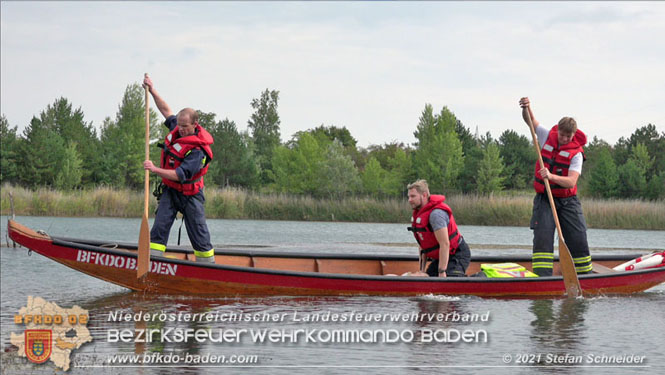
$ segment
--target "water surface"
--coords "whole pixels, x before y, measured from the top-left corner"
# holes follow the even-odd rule
[[[143,295],[84,275],[36,254],[29,256],[26,250],[3,247],[1,251],[1,314],[2,374],[53,374],[55,369],[52,363],[36,365],[16,356],[15,349],[9,342],[10,332],[21,333],[25,327],[13,324],[13,315],[26,304],[28,295],[38,296],[67,308],[77,305],[90,311],[89,327],[94,339],[72,353],[72,374],[104,373],[115,374],[207,374],[229,373],[276,374],[307,374],[314,372],[329,374],[476,373],[499,374],[556,373],[593,374],[658,373],[663,371],[662,356],[665,327],[662,310],[665,302],[665,286],[627,297],[599,297],[571,300],[486,299],[475,297],[427,296],[406,298],[384,297],[331,297],[203,298]],[[229,220],[208,220],[215,246],[260,246],[270,251],[289,250],[325,252],[414,254],[413,239],[402,224],[383,224]],[[136,241],[140,219],[21,217],[19,222],[52,235],[120,241]],[[189,341],[185,342],[113,342],[112,331],[143,329],[163,330],[177,329],[242,331],[281,330],[288,334],[283,342],[259,342],[246,335],[238,342]],[[531,232],[526,228],[460,226],[461,231],[476,253],[499,254],[530,254]],[[626,249],[640,254],[663,246],[664,232],[637,231],[589,230],[589,241],[594,253],[615,253]],[[188,365],[171,363],[135,365],[109,365],[109,357],[135,354],[165,358],[169,355],[235,356],[256,356],[258,363],[246,365]],[[389,331],[415,334],[412,341],[384,342],[323,342],[289,341],[287,336],[297,330],[322,332]],[[277,321],[150,322],[146,323],[112,321],[112,317],[123,313],[174,316],[261,316],[265,314],[284,317]],[[424,319],[393,321],[302,321],[303,317],[335,316],[448,316],[448,320]],[[462,332],[466,330],[487,337],[486,342],[426,342],[426,332]],[[588,361],[643,356],[645,362],[638,364],[607,364]],[[453,321],[456,316],[489,316],[489,321]],[[5,242],[6,221],[3,217],[1,236]],[[516,363],[520,359],[527,362],[539,358],[538,363]],[[573,362],[579,358],[582,363],[550,363],[554,361]],[[182,243],[189,244],[183,227]],[[178,240],[175,226],[171,243]]]

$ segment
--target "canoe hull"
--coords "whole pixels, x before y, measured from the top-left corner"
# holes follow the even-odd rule
[[[469,277],[465,278],[435,278],[390,276],[372,274],[371,267],[407,266],[413,263],[417,269],[417,259],[413,257],[384,257],[385,261],[373,256],[338,257],[327,255],[271,256],[249,252],[242,253],[237,251],[219,252],[217,264],[213,265],[191,262],[185,252],[175,253],[176,259],[166,258],[152,259],[149,275],[139,281],[136,276],[136,265],[137,257],[135,248],[110,249],[88,243],[48,237],[37,233],[11,220],[8,225],[9,235],[14,241],[31,250],[80,272],[134,290],[148,293],[225,296],[246,295],[320,296],[359,295],[403,296],[428,295],[472,295],[486,297],[512,297],[521,298],[560,297],[566,295],[562,277],[493,279]],[[605,295],[630,294],[646,290],[665,281],[665,267],[648,270],[581,275],[579,279],[584,295]],[[284,264],[313,265],[315,273],[278,269],[256,268],[270,257],[272,264]],[[360,264],[369,270],[370,274],[350,274],[325,272],[336,269],[335,264],[341,269],[344,264]],[[238,260],[239,264],[243,264],[245,257],[250,265],[230,265]],[[626,260],[616,259],[614,263],[618,264]]]

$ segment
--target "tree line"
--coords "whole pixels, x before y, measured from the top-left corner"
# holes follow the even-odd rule
[[[411,145],[395,142],[361,148],[347,128],[323,124],[294,134],[285,143],[280,140],[279,91],[267,89],[249,103],[253,110],[245,131],[240,131],[234,121],[228,119],[218,120],[215,113],[200,112],[200,122],[215,138],[213,148],[214,158],[206,178],[206,185],[240,187],[259,192],[279,192],[333,198],[348,195],[368,195],[381,198],[404,196],[406,184],[420,178],[427,179],[433,192],[458,192],[490,195],[506,190],[524,190],[530,188],[533,178],[536,155],[530,139],[508,128],[496,140],[488,133],[482,135],[474,134],[445,106],[436,112],[430,104],[425,105],[414,131],[416,142]],[[106,117],[99,131],[84,119],[84,113],[62,96],[33,117],[20,135],[16,126],[11,127],[3,114],[0,120],[0,183],[6,182],[30,188],[48,187],[56,189],[90,188],[105,186],[140,190],[143,185],[144,131],[144,90],[138,83],[127,86],[114,118]],[[665,198],[665,132],[659,134],[653,124],[647,124],[611,145],[595,136],[585,149],[586,160],[579,184],[581,194],[606,198],[637,198],[654,200]],[[151,109],[151,160],[159,161],[160,150],[155,145],[165,137],[167,130]]]

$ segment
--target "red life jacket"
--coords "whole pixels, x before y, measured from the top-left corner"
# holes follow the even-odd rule
[[[545,168],[549,169],[550,173],[561,176],[568,176],[570,165],[573,157],[581,152],[584,159],[583,147],[586,143],[587,139],[585,134],[581,131],[577,130],[572,140],[568,143],[559,147],[558,140],[558,125],[555,125],[550,131],[547,139],[541,150],[542,157]],[[576,195],[577,189],[576,185],[572,188],[566,188],[550,182],[553,197],[568,197]],[[536,161],[534,187],[537,193],[544,193],[546,189],[543,180],[539,174],[540,166],[538,161]]]
[[[414,210],[412,215],[411,222],[411,227],[406,228],[413,232],[416,240],[419,244],[421,249],[421,253],[426,254],[428,258],[439,259],[439,244],[434,234],[433,229],[429,222],[429,218],[433,209],[441,209],[448,213],[450,221],[447,227],[450,245],[449,252],[451,255],[455,253],[458,247],[461,236],[458,231],[456,223],[451,209],[447,204],[443,203],[446,197],[442,195],[431,195],[428,202],[419,210]]]
[[[197,124],[194,134],[182,137],[180,138],[177,125],[166,137],[164,145],[158,145],[162,148],[161,159],[161,168],[173,170],[179,167],[191,150],[196,149],[201,149],[204,153],[204,164],[201,168],[190,180],[184,181],[174,181],[166,178],[162,178],[162,182],[166,185],[186,195],[196,195],[204,185],[203,176],[207,173],[209,164],[213,155],[210,146],[214,141],[210,133]]]

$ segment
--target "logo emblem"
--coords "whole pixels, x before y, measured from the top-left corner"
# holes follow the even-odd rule
[[[50,357],[52,350],[52,330],[24,330],[25,338],[25,353],[27,358],[31,361],[38,364],[46,362]]]

